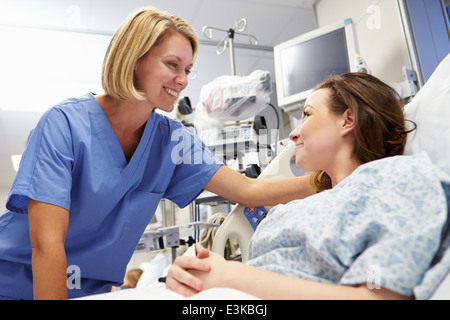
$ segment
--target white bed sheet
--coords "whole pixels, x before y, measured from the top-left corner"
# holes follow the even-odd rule
[[[238,290],[226,288],[216,288],[203,291],[191,297],[187,298],[172,291],[163,286],[161,287],[130,289],[122,290],[114,292],[89,296],[77,299],[75,300],[259,300],[258,298]]]

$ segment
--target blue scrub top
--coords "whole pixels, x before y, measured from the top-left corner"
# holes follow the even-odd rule
[[[69,225],[65,245],[70,277],[81,276],[81,283],[74,281],[68,292],[69,298],[110,291],[111,285],[121,285],[127,265],[143,232],[150,221],[161,198],[169,199],[184,208],[201,193],[205,185],[222,165],[199,139],[180,123],[159,114],[154,113],[149,117],[141,140],[131,160],[127,162],[121,147],[111,126],[101,107],[91,93],[81,97],[67,100],[47,111],[31,134],[18,171],[7,201],[7,210],[0,218],[0,295],[23,299],[33,299],[31,264],[31,250],[27,215],[28,198],[62,207],[69,211]]]

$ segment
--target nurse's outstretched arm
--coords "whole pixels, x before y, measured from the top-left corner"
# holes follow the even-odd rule
[[[308,182],[309,177],[305,176],[290,178],[251,179],[226,166],[221,166],[215,174],[206,185],[204,189],[219,195],[225,198],[249,207],[264,206],[270,206],[287,203],[293,200],[304,198],[312,194]]]
[[[32,263],[33,279],[34,299],[49,299],[53,300],[62,299],[67,299],[67,262],[64,244],[67,232],[69,219],[69,214],[67,210],[60,207],[30,199],[28,205],[28,215],[30,230],[30,238],[32,249]]]

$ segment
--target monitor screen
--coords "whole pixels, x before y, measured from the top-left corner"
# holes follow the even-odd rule
[[[276,85],[278,101],[278,105],[286,111],[293,109],[298,110],[316,85],[324,80],[330,75],[347,73],[355,71],[357,48],[356,38],[354,34],[353,25],[350,19],[312,31],[278,45],[274,47],[275,70]]]
[[[348,55],[344,28],[342,28],[314,39],[301,43],[285,49],[281,52],[282,66],[282,73],[284,78],[283,85],[284,96],[290,96],[303,91],[313,88],[332,74],[340,74],[350,72],[350,67],[348,59]]]

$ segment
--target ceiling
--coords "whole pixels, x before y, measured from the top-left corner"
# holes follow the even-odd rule
[[[235,22],[244,17],[247,21],[246,33],[254,34],[258,41],[258,47],[249,47],[248,37],[235,35],[235,49],[236,75],[245,76],[258,69],[267,70],[274,74],[272,47],[317,27],[314,6],[318,0],[156,0],[149,1],[134,0],[1,0],[0,5],[0,42],[2,46],[0,59],[0,188],[9,188],[15,175],[10,158],[11,154],[21,154],[25,147],[27,136],[38,120],[43,111],[61,99],[99,89],[99,71],[109,38],[121,22],[135,9],[149,4],[178,15],[188,21],[195,29],[201,41],[199,54],[194,68],[198,77],[191,81],[183,95],[189,96],[193,104],[197,103],[201,87],[218,76],[231,74],[230,53],[228,49],[223,55],[216,54],[217,44],[226,37],[226,32],[214,32],[212,41],[202,36],[202,27],[209,26],[227,30],[234,27]]]

